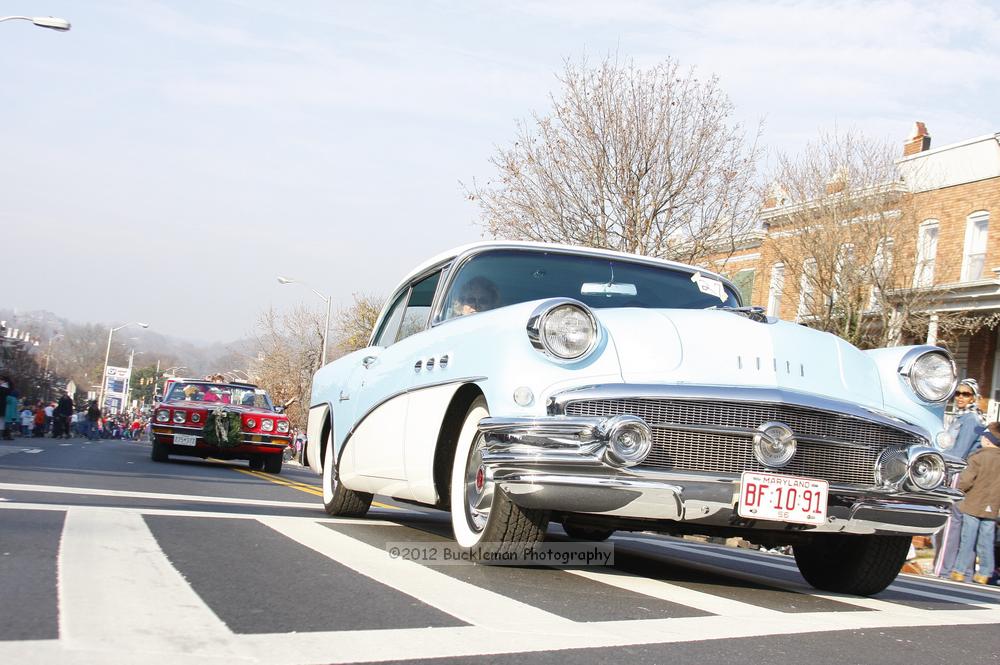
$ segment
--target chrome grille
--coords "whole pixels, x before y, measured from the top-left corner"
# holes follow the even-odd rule
[[[566,404],[566,414],[577,416],[604,416],[630,414],[640,416],[653,427],[653,448],[643,466],[649,468],[717,472],[738,474],[744,471],[773,471],[759,464],[752,454],[752,432],[765,422],[776,421],[787,424],[798,436],[826,439],[831,442],[800,442],[796,456],[780,472],[824,479],[833,483],[869,485],[873,483],[875,462],[883,450],[890,447],[897,448],[923,442],[918,437],[908,432],[858,418],[830,413],[792,405],[716,401],[710,402],[670,399],[614,399],[577,401]],[[674,430],[669,425],[734,427],[748,431],[747,435]],[[852,446],[839,445],[835,442],[856,444]]]

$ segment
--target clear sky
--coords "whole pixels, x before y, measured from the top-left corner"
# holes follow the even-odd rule
[[[512,141],[515,121],[546,110],[565,57],[598,60],[610,52],[646,65],[671,56],[705,74],[717,74],[745,123],[765,122],[764,145],[793,153],[821,130],[848,127],[902,144],[916,119],[926,122],[935,147],[1000,130],[1000,4],[991,0],[936,2],[657,2],[650,0],[476,2],[288,0],[89,0],[4,0],[0,14],[54,15],[70,19],[73,31],[58,34],[18,20],[0,23],[0,241],[3,265],[0,307],[47,309],[80,322],[148,321],[157,332],[219,342],[249,334],[261,309],[320,301],[302,286],[277,284],[278,273],[300,278],[344,305],[355,292],[386,292],[412,267],[437,252],[481,237],[475,205],[465,200],[460,182],[489,179],[494,148]]]

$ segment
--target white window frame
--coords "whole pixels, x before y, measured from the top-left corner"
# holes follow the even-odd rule
[[[815,282],[817,271],[817,262],[815,258],[810,258],[803,261],[799,289],[799,300],[797,308],[796,320],[802,320],[816,316],[815,307],[815,299],[816,287]]]
[[[967,218],[961,278],[961,282],[972,281],[982,279],[985,268],[985,261],[988,244],[989,222],[989,211],[978,211],[970,214]],[[977,239],[981,239],[981,247],[973,246]],[[983,233],[978,234],[976,230],[981,224]]]
[[[928,219],[921,223],[918,230],[917,245],[917,255],[914,276],[914,287],[928,287],[933,285],[936,262],[937,247],[940,236],[940,222],[936,219]]]
[[[779,262],[772,265],[769,287],[767,309],[767,315],[780,318],[781,299],[784,283],[784,264]]]
[[[879,239],[872,261],[872,284],[869,297],[868,310],[873,311],[880,308],[880,288],[879,283],[891,274],[893,265],[894,239],[889,236]]]

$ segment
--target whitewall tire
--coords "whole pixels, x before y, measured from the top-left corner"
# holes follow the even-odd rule
[[[336,454],[332,442],[332,436],[327,436],[326,451],[323,461],[323,470],[322,481],[324,509],[328,515],[335,516],[358,517],[364,516],[369,510],[373,497],[371,493],[358,492],[345,488],[339,480],[336,464]]]
[[[479,420],[490,415],[484,398],[480,397],[473,402],[468,411],[459,434],[452,468],[450,489],[451,520],[455,539],[459,546],[467,550],[478,549],[487,553],[515,552],[544,540],[548,519],[547,511],[525,509],[516,505],[504,491],[493,482],[481,461],[483,439],[478,429]]]

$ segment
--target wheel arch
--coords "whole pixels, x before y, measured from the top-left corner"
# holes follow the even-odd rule
[[[473,382],[462,385],[452,397],[442,421],[435,450],[433,466],[434,485],[438,499],[437,508],[450,509],[450,483],[452,464],[459,435],[466,415],[471,405],[478,397],[486,398],[480,387]]]
[[[332,431],[332,409],[329,403],[323,403],[311,406],[308,415],[306,444],[303,452],[307,465],[316,473],[322,473],[326,449],[325,442]],[[313,446],[317,446],[318,452],[314,453]]]

